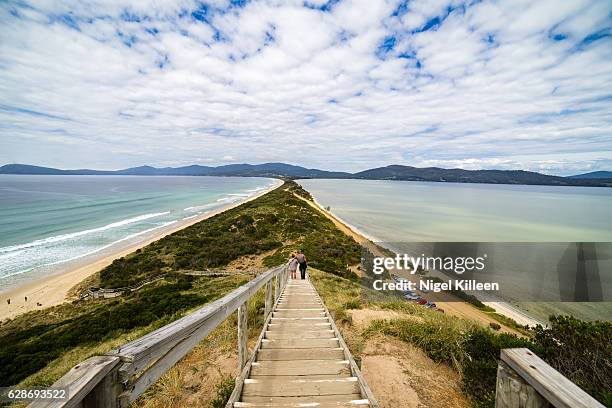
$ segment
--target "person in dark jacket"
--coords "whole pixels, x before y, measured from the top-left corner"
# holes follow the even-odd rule
[[[299,266],[301,279],[304,280],[306,275],[307,264],[307,260],[301,249],[300,249],[296,255],[296,258],[298,262]]]

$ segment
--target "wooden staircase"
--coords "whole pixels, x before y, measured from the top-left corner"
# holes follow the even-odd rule
[[[309,280],[288,280],[275,305],[271,316],[267,321],[256,347],[255,354],[244,372],[249,374],[243,380],[239,397],[229,403],[235,408],[250,407],[372,407],[378,406],[335,325],[331,316]]]

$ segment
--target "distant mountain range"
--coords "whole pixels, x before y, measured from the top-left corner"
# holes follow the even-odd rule
[[[545,175],[540,173],[518,170],[478,170],[446,169],[434,167],[425,168],[397,165],[376,168],[354,173],[327,171],[280,163],[254,164],[233,164],[214,167],[195,165],[172,168],[174,167],[157,168],[149,166],[143,166],[114,171],[104,171],[87,169],[67,170],[20,164],[10,164],[0,167],[0,174],[59,175],[130,175],[153,176],[227,176],[303,178],[325,178],[416,181],[505,184],[547,185],[570,186],[589,186],[612,187],[612,172],[596,172],[567,177]]]

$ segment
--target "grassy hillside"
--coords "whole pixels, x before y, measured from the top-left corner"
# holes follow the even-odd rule
[[[311,265],[342,276],[352,276],[345,266],[357,264],[360,259],[360,247],[356,242],[335,228],[334,224],[294,195],[310,196],[296,183],[290,181],[281,187],[259,198],[166,237],[133,254],[115,261],[100,273],[101,287],[114,288],[129,286],[151,277],[175,270],[202,270],[222,268],[232,261],[245,255],[260,254],[275,250],[263,260],[266,266],[277,265],[286,261],[291,251],[302,247]]]
[[[359,263],[360,248],[357,243],[336,229],[333,223],[294,195],[309,196],[296,183],[290,182],[259,198],[170,235],[126,257],[115,261],[92,280],[105,288],[118,288],[137,284],[149,278],[163,274],[165,278],[134,292],[115,299],[80,301],[26,314],[0,324],[0,387],[24,382],[31,385],[47,385],[52,383],[72,366],[88,356],[101,353],[172,321],[242,285],[249,279],[246,274],[219,278],[189,276],[179,273],[183,270],[221,269],[236,259],[250,255],[265,255],[263,262],[267,267],[284,263],[292,250],[302,247],[312,266],[318,266],[340,276],[356,278],[346,267]]]

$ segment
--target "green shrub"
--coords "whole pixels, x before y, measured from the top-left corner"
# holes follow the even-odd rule
[[[538,348],[537,353],[552,366],[601,402],[610,405],[612,385],[612,322],[606,321],[596,321],[592,322],[582,321],[570,316],[551,316],[549,319],[551,324],[550,328],[536,327],[534,341]]]
[[[235,380],[231,376],[227,376],[221,380],[216,389],[215,395],[209,402],[210,408],[224,408],[232,393],[235,386]]]

